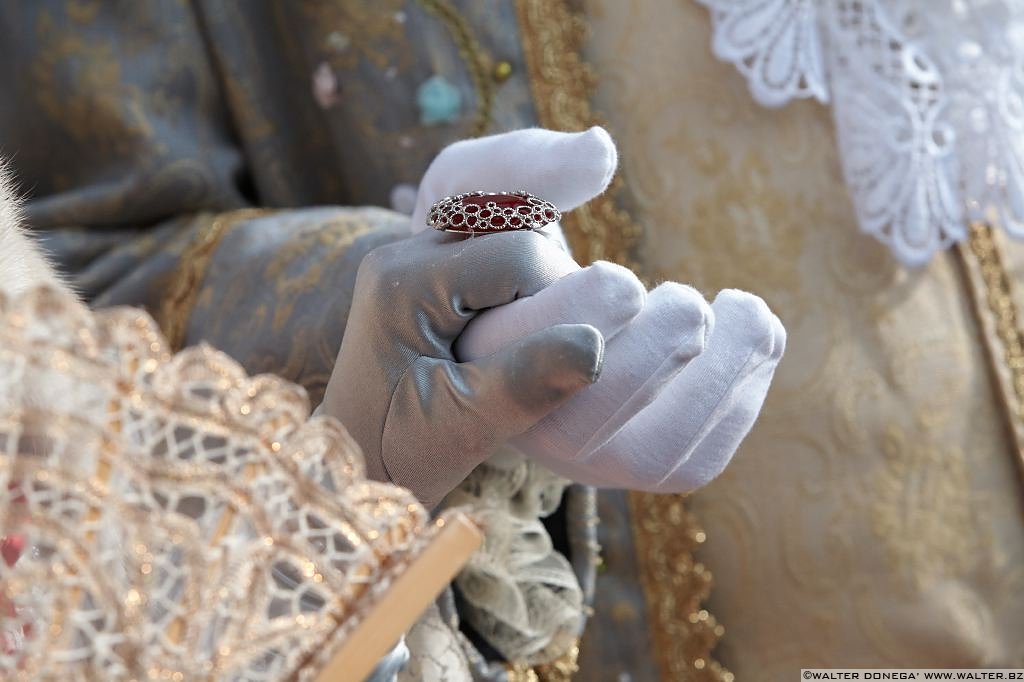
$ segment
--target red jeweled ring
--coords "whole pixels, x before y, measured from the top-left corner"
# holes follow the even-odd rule
[[[524,230],[537,230],[560,219],[561,215],[554,205],[524,191],[504,192],[493,192],[475,191],[444,198],[433,205],[428,213],[427,225],[437,230],[469,234],[500,232]]]

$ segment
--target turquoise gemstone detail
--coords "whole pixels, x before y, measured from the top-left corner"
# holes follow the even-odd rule
[[[452,122],[458,118],[461,107],[461,96],[457,88],[440,75],[434,75],[419,86],[417,90],[417,102],[420,112],[421,123],[428,126]]]

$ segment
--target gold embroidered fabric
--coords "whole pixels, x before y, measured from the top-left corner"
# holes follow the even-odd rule
[[[222,240],[235,224],[268,214],[266,209],[239,209],[229,212],[209,217],[208,223],[200,227],[192,241],[182,254],[177,270],[172,279],[170,289],[163,301],[160,317],[160,325],[166,336],[170,347],[176,351],[182,348],[188,329],[188,323],[208,266]]]
[[[549,663],[530,667],[523,665],[507,665],[508,682],[568,682],[580,671],[577,663],[579,652],[579,647],[574,645],[557,659]]]
[[[481,136],[487,132],[492,123],[495,94],[495,87],[490,56],[481,48],[469,23],[456,7],[443,0],[417,0],[418,4],[442,22],[448,30],[460,56],[469,70],[476,98],[476,109],[471,136]]]
[[[1021,480],[1024,485],[1024,335],[1018,289],[1019,285],[1008,267],[1015,265],[1019,273],[1020,263],[1015,264],[1011,254],[1016,253],[1019,261],[1021,250],[1010,247],[1008,254],[1004,236],[998,236],[988,224],[976,223],[971,225],[968,242],[957,246],[968,287],[973,296],[977,318],[988,352],[988,358],[1006,419],[1006,424],[1011,434],[1020,466]]]
[[[538,120],[542,126],[556,130],[573,131],[583,130],[600,122],[590,109],[590,97],[593,91],[594,75],[580,52],[586,33],[586,20],[563,0],[548,2],[541,0],[515,0],[524,58],[529,72],[529,83]],[[615,205],[614,198],[622,183],[616,182],[607,192],[566,215],[562,224],[575,256],[580,262],[587,263],[597,260],[608,260],[642,272],[636,260],[636,251],[642,235],[640,226]]]
[[[251,373],[270,372],[304,386],[315,405],[322,399],[344,332],[359,262],[372,248],[408,236],[407,218],[397,213],[377,208],[317,207],[251,215],[240,212],[231,213],[222,237],[202,270],[202,278],[194,278],[193,305],[189,308],[183,338],[185,346],[205,341],[235,358]],[[178,261],[176,282],[184,282],[180,275],[194,270],[197,262],[183,257]]]
[[[654,276],[691,282],[708,294],[729,286],[762,294],[790,331],[788,348],[758,423],[723,476],[689,500],[707,535],[696,556],[713,573],[715,584],[707,608],[726,629],[715,656],[741,680],[786,680],[803,667],[959,667],[1024,665],[1024,506],[1014,453],[986,365],[985,352],[956,258],[948,254],[919,271],[905,271],[869,237],[859,234],[839,168],[832,124],[826,109],[806,101],[767,111],[751,100],[742,77],[711,54],[708,13],[694,2],[584,0],[593,35],[584,52],[599,77],[595,105],[606,115],[617,140],[634,216],[645,225],[644,261]],[[1005,266],[1013,282],[1024,272],[1024,253],[1007,245]]]
[[[26,548],[15,563],[0,562],[4,604],[0,630],[8,634],[0,653],[3,679],[44,680],[105,679],[252,680],[310,679],[435,531],[426,512],[408,492],[394,486],[366,481],[358,449],[335,420],[309,417],[309,404],[303,389],[272,376],[247,377],[235,361],[203,345],[172,356],[152,320],[138,309],[117,308],[93,314],[67,295],[38,288],[14,300],[0,298],[0,520],[2,535],[22,537]]]
[[[706,534],[696,523],[695,515],[687,511],[684,496],[634,494],[629,497],[641,580],[651,620],[651,633],[654,651],[662,678],[668,680],[693,680],[699,682],[732,682],[735,676],[712,657],[711,653],[726,630],[703,605],[711,592],[712,576],[708,568],[694,557],[694,552],[706,539]]]

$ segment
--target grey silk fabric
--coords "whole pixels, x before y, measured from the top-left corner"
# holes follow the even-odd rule
[[[533,294],[578,267],[556,243],[535,232],[500,233],[471,238],[428,230],[411,238],[376,248],[364,258],[358,272],[352,306],[339,354],[321,411],[340,419],[362,448],[369,476],[408,487],[426,506],[433,507],[501,442],[527,429],[577,391],[598,379],[605,344],[598,330],[588,325],[558,325],[543,330],[475,363],[456,363],[452,348],[455,339],[478,312]]]
[[[185,214],[232,209],[240,206],[385,205],[395,182],[416,183],[435,154],[448,143],[473,135],[478,113],[471,72],[445,22],[416,0],[366,2],[238,0],[113,0],[85,3],[63,0],[13,0],[0,3],[0,87],[0,154],[10,159],[22,192],[28,195],[27,214],[34,229],[103,228],[132,232]],[[513,68],[496,93],[487,133],[534,124],[530,91],[518,44],[514,3],[460,2],[455,5],[478,39]],[[422,125],[416,90],[434,76],[443,76],[460,98],[458,111],[442,125]],[[311,82],[319,67],[328,67],[336,78],[336,102],[318,103]]]

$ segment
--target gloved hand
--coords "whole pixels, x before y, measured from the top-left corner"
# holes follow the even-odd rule
[[[663,492],[687,492],[707,483],[724,469],[756,418],[785,347],[785,329],[760,298],[741,291],[725,290],[710,307],[697,291],[677,283],[664,283],[647,295],[639,281],[626,269],[601,262],[574,272],[538,294],[483,313],[470,324],[455,345],[459,360],[481,359],[528,334],[554,324],[587,323],[602,331],[607,343],[602,380],[580,392],[511,443],[555,471],[580,482]],[[457,143],[443,150],[423,178],[412,223],[413,230],[423,229],[427,207],[442,196],[473,190],[525,189],[551,202],[564,212],[602,192],[614,173],[617,157],[613,142],[604,130],[594,128],[584,133],[568,134],[532,129]]]
[[[494,234],[472,239],[431,231],[376,248],[364,258],[358,270],[353,301],[339,354],[320,411],[339,418],[363,450],[369,477],[406,486],[427,506],[433,506],[501,443],[528,428],[582,388],[595,381],[600,371],[605,343],[599,330],[585,324],[545,325],[481,359],[457,364],[452,347],[469,322],[480,312],[538,292],[578,267],[558,244],[533,232]]]

